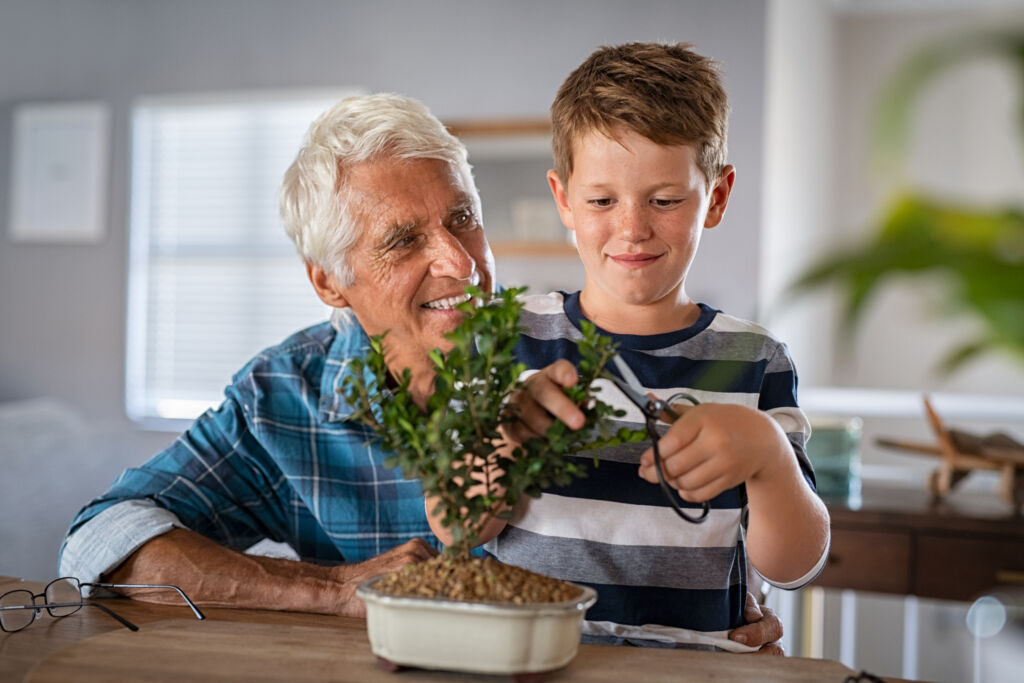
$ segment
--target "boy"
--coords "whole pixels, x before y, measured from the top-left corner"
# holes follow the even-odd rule
[[[649,392],[663,399],[683,390],[701,400],[698,406],[677,408],[681,415],[658,441],[665,476],[686,508],[710,501],[711,513],[701,525],[676,518],[658,486],[651,448],[624,446],[599,451],[600,466],[590,468],[589,476],[520,504],[511,520],[487,527],[485,549],[499,560],[596,588],[600,597],[584,623],[585,642],[735,648],[726,632],[742,624],[748,559],[771,584],[792,589],[811,581],[823,566],[829,539],[828,514],[813,488],[813,474],[803,448],[810,426],[796,403],[796,374],[786,348],[761,328],[689,299],[684,282],[703,230],[717,227],[723,217],[735,179],[735,169],[725,163],[728,103],[714,63],[682,45],[630,44],[596,50],[562,85],[552,107],[555,166],[547,176],[562,222],[573,232],[587,274],[583,291],[528,297],[521,321],[527,330],[517,352],[530,369],[546,368],[534,379],[551,390],[576,382],[573,360],[581,321],[590,320],[619,344],[619,352]],[[546,408],[572,426],[573,411],[559,408],[536,383],[524,400],[523,410]],[[610,383],[600,397],[628,411],[623,420],[637,427],[644,418]]]

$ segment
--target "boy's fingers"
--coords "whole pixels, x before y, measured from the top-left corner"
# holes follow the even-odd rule
[[[510,426],[510,432],[515,439],[521,443],[529,438],[543,435],[554,420],[547,410],[532,400],[525,400],[520,403],[519,419]]]
[[[701,422],[688,415],[685,419],[681,417],[673,423],[666,433],[658,441],[659,450],[663,461],[674,457],[676,453],[689,447],[697,438],[702,428]]]
[[[569,361],[559,360],[527,379],[527,391],[531,400],[544,412],[562,421],[571,428],[578,429],[583,426],[585,418],[581,410],[566,395],[562,388],[574,385],[578,377],[575,369]],[[528,417],[532,420],[530,425],[536,432],[539,422],[530,409],[529,401],[524,407],[524,419]],[[540,431],[541,434],[547,429],[546,423]]]
[[[686,402],[679,402],[671,404],[671,408],[675,412],[675,416],[674,416],[667,412],[663,412],[660,418],[663,422],[671,423],[680,418],[688,411],[696,407],[696,405]]]
[[[542,374],[547,376],[558,385],[562,387],[569,387],[575,385],[578,380],[578,374],[574,365],[566,359],[559,359],[542,369],[538,374]]]

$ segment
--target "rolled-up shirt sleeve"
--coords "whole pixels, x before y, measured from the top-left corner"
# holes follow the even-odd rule
[[[58,575],[78,577],[83,583],[99,582],[102,576],[116,568],[146,542],[175,528],[184,526],[174,513],[145,499],[130,499],[107,508],[80,526],[66,538],[61,550]]]
[[[293,493],[281,471],[248,426],[241,402],[230,392],[227,400],[215,410],[207,411],[168,448],[143,465],[123,471],[107,491],[88,504],[75,516],[61,550],[59,562],[61,573],[90,581],[115,568],[147,541],[176,527],[188,528],[239,552],[265,538],[289,543],[287,511],[293,503]]]

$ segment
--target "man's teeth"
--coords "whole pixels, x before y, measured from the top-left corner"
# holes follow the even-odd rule
[[[436,300],[423,304],[424,307],[432,309],[443,309],[441,310],[453,309],[459,304],[469,300],[470,296],[469,294],[461,294],[463,295],[454,296]]]

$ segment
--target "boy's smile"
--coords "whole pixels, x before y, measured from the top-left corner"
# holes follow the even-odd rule
[[[635,334],[655,334],[689,325],[698,315],[697,307],[685,294],[684,282],[704,228],[713,228],[721,222],[735,175],[732,167],[727,167],[711,188],[696,163],[694,148],[690,145],[660,145],[632,131],[617,129],[615,139],[592,131],[573,145],[574,168],[566,185],[553,170],[548,177],[564,225],[574,231],[579,252],[586,270],[586,284],[581,296],[581,305],[589,318],[607,331]]]

